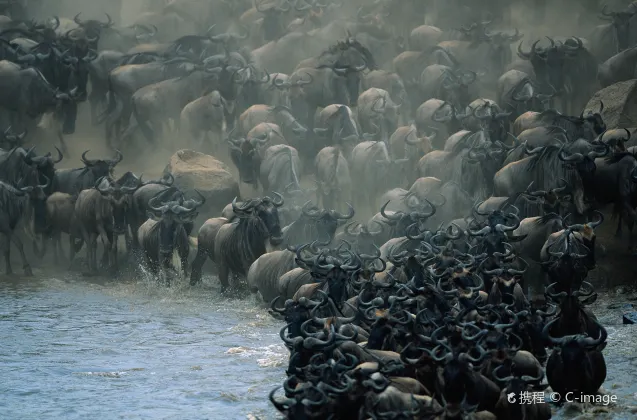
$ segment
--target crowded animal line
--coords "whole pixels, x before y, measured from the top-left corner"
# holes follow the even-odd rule
[[[13,278],[17,261],[22,283],[51,270],[117,282],[128,276],[150,278],[156,287],[203,290],[212,283],[222,299],[252,299],[279,323],[279,339],[289,352],[284,383],[267,394],[272,409],[290,419],[550,419],[565,400],[520,404],[510,396],[538,392],[586,396],[583,410],[594,410],[612,399],[602,387],[607,378],[605,351],[610,333],[591,310],[601,286],[593,281],[601,252],[596,232],[614,216],[618,247],[629,257],[635,250],[632,229],[637,217],[637,146],[632,143],[637,59],[637,2],[551,4],[544,1],[384,0],[352,2],[329,0],[154,0],[77,5],[12,0],[0,3],[0,232],[5,278]],[[567,12],[576,18],[557,32],[548,21]]]

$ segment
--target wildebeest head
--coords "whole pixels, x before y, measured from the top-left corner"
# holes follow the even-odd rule
[[[445,92],[445,96],[444,100],[450,102],[458,107],[465,107],[470,101],[469,87],[476,79],[476,73],[471,71],[461,71],[445,71],[443,75],[442,86]]]
[[[81,159],[87,169],[88,168],[94,175],[95,179],[97,179],[106,176],[112,176],[115,167],[123,158],[123,156],[119,150],[116,150],[116,157],[113,159],[90,159],[86,158],[87,153],[91,150],[87,150],[82,154]]]
[[[400,113],[400,109],[401,105],[393,102],[388,94],[385,91],[384,94],[379,96],[374,102],[371,107],[371,111],[377,114],[379,119],[381,119],[386,126],[386,131],[389,133],[393,133],[396,129],[398,120]]]
[[[594,213],[597,217],[597,219],[587,223],[570,225],[567,228],[568,231],[573,232],[573,238],[584,245],[584,249],[587,256],[584,261],[588,269],[592,269],[596,267],[595,250],[595,246],[596,238],[595,229],[604,221],[604,217],[602,213],[596,210]],[[568,219],[568,215],[565,219],[565,224]]]
[[[548,48],[537,48],[538,40],[534,43],[530,52],[523,52],[521,48],[521,42],[518,47],[518,56],[523,59],[530,61],[533,67],[540,85],[549,93],[547,88],[552,87],[560,91],[564,86],[566,73],[565,74],[567,60],[576,56],[584,48],[583,43],[580,38],[574,38],[574,45],[571,43],[556,43],[553,39],[548,38],[551,44]]]
[[[578,119],[572,119],[575,123],[582,126],[582,130],[584,133],[583,137],[588,139],[592,139],[606,131],[607,126],[603,120],[602,116],[602,112],[604,108],[604,105],[602,101],[600,101],[600,107],[597,112],[589,111],[586,115],[582,112]]]
[[[622,51],[630,47],[630,21],[636,11],[608,12],[606,11],[607,5],[604,5],[599,18],[603,20],[610,21],[614,32],[616,44],[616,49],[613,53]]]
[[[566,335],[558,338],[550,334],[551,329],[555,323],[559,321],[560,316],[545,325],[542,332],[545,339],[557,347],[552,353],[548,360],[546,369],[548,378],[550,383],[554,382],[551,377],[554,370],[562,373],[566,377],[558,378],[555,382],[560,383],[569,382],[583,392],[598,388],[601,384],[594,383],[599,376],[597,371],[601,366],[591,363],[590,354],[591,351],[599,351],[605,342],[607,337],[607,330],[595,320],[591,320],[597,327],[598,333],[597,337],[586,334],[582,334]]]
[[[178,190],[173,186],[168,189],[160,192],[148,201],[148,206],[149,210],[148,216],[153,220],[159,223],[159,252],[164,261],[169,260],[173,253],[174,248],[185,245],[177,243],[182,238],[179,233],[187,234],[184,230],[184,225],[191,224],[198,214],[197,209],[205,203],[205,198],[199,191],[195,190],[201,200],[191,199],[187,203],[183,201],[183,195],[177,194]],[[169,197],[165,202],[162,197]],[[171,193],[174,197],[170,197]]]
[[[472,211],[477,215],[482,216],[487,216],[487,225],[477,231],[468,227],[467,232],[470,236],[483,238],[485,251],[490,255],[496,255],[504,258],[510,255],[510,249],[506,249],[505,243],[511,238],[507,238],[507,232],[511,232],[518,228],[520,224],[520,219],[518,216],[518,210],[513,206],[514,211],[507,214],[500,210],[495,210],[487,213],[479,211],[478,208],[480,203],[476,203]],[[506,221],[511,221],[508,225]]]
[[[279,105],[274,107],[269,107],[269,112],[273,113],[276,117],[277,124],[281,128],[286,139],[296,139],[299,143],[306,138],[308,130],[295,118],[292,112],[288,107]]]
[[[93,47],[97,47],[97,42],[100,37],[103,30],[109,28],[111,28],[114,24],[109,14],[106,14],[107,22],[101,22],[97,20],[92,19],[88,20],[81,20],[79,12],[74,18],[74,22],[84,31],[86,38],[93,46]]]
[[[131,196],[142,184],[139,178],[133,186],[120,185],[116,182],[108,177],[102,177],[95,183],[95,187],[101,194],[105,198],[110,202],[113,216],[113,231],[117,234],[123,234],[126,230],[127,226],[126,215],[128,213],[131,201]]]
[[[562,146],[558,154],[559,159],[568,165],[573,165],[576,169],[583,183],[590,182],[594,176],[596,169],[595,159],[597,158],[606,156],[611,148],[606,143],[596,144],[597,150],[594,149],[585,154],[576,152],[574,153],[569,153],[564,150],[566,145]]]
[[[515,29],[515,34],[509,34],[502,32],[498,32],[492,33],[486,30],[484,33],[487,42],[489,46],[488,52],[485,58],[487,63],[491,64],[498,74],[501,74],[507,65],[512,61],[510,44],[516,42],[524,36],[519,33],[518,29]]]
[[[70,91],[75,89],[76,93],[73,98],[78,101],[82,101],[86,100],[87,94],[87,87],[89,75],[89,67],[91,62],[97,58],[97,54],[95,50],[89,49],[85,50],[74,48],[72,55],[67,52],[60,53],[56,50],[54,50],[63,66],[61,69],[62,71],[66,70],[68,80],[65,82],[66,90]]]
[[[417,237],[410,235],[410,231],[411,231],[436,213],[436,206],[423,197],[422,209],[418,210],[426,210],[426,205],[431,210],[427,211],[412,211],[408,213],[400,211],[387,213],[386,208],[390,201],[388,201],[380,208],[380,213],[388,225],[392,226],[393,236],[396,237],[406,235],[411,238],[417,239]],[[421,240],[424,236],[424,234],[419,235]]]
[[[283,239],[278,212],[278,208],[282,207],[284,203],[283,197],[279,194],[275,192],[275,198],[273,199],[267,196],[259,199],[252,199],[238,205],[235,197],[232,203],[232,207],[234,214],[241,218],[251,218],[255,217],[259,219],[269,234],[271,244],[276,246],[282,243]]]
[[[238,71],[241,76],[241,96],[246,108],[252,105],[263,103],[264,100],[261,94],[262,90],[261,86],[270,83],[271,79],[270,74],[266,71],[262,78],[252,66],[250,66]]]
[[[238,169],[241,181],[250,184],[257,185],[260,171],[261,159],[260,148],[264,146],[269,140],[266,132],[264,138],[256,137],[250,140],[243,138],[235,139],[231,137],[228,140],[230,148],[230,155],[233,162]]]
[[[47,198],[46,190],[51,184],[49,177],[43,176],[45,183],[41,185],[37,184],[32,185],[22,186],[23,181],[19,181],[16,190],[20,192],[15,192],[13,193],[19,196],[28,195],[33,204],[44,203]],[[37,219],[35,222],[37,223]]]
[[[334,210],[319,209],[318,207],[310,205],[310,200],[302,207],[302,214],[314,222],[318,236],[317,240],[326,241],[331,241],[334,237],[336,231],[340,223],[344,221],[349,220],[354,216],[355,212],[352,206],[348,203],[347,203],[349,211],[344,215]]]
[[[483,132],[486,134],[487,140],[491,142],[504,141],[507,136],[509,121],[512,112],[501,112],[497,107],[492,104],[485,103],[484,105],[477,107],[473,110],[473,117],[479,121]]]
[[[360,72],[367,68],[366,64],[362,64],[358,66],[344,65],[338,63],[334,63],[330,67],[336,76],[344,79],[344,92],[336,92],[337,96],[345,95],[343,99],[346,99],[347,104],[353,107],[357,106],[360,89],[361,77]]]
[[[255,6],[256,10],[264,15],[262,27],[263,29],[264,40],[267,42],[276,40],[284,34],[285,31],[282,16],[291,10],[291,3],[286,2],[283,4],[287,4],[287,7],[271,4],[266,7],[260,6],[262,2],[256,1]]]
[[[564,217],[570,209],[573,203],[573,198],[571,193],[567,190],[569,186],[566,180],[562,178],[561,181],[562,185],[548,190],[548,191],[541,190],[531,191],[533,182],[523,194],[524,198],[533,202],[539,201],[542,208],[543,214],[547,215],[553,213]]]

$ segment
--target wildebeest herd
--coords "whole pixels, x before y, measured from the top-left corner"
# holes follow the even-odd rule
[[[279,335],[291,353],[281,397],[270,393],[271,404],[288,418],[377,419],[550,419],[550,405],[509,403],[507,395],[548,389],[595,395],[607,376],[603,353],[608,333],[586,306],[598,297],[586,276],[595,267],[596,229],[604,220],[601,210],[611,204],[619,234],[624,224],[631,232],[637,204],[637,161],[627,128],[605,126],[603,101],[583,112],[592,95],[602,87],[634,78],[637,59],[637,1],[615,11],[599,8],[605,23],[583,37],[527,39],[511,23],[509,4],[492,0],[468,16],[441,1],[378,0],[357,6],[337,1],[174,0],[156,3],[131,26],[117,26],[109,15],[105,21],[54,16],[42,22],[0,16],[0,71],[2,132],[0,158],[0,229],[7,274],[11,273],[10,242],[18,249],[26,275],[32,274],[21,239],[32,241],[35,255],[44,256],[50,238],[57,261],[65,260],[61,234],[68,235],[69,262],[84,246],[86,273],[118,269],[118,236],[124,236],[128,256],[140,257],[147,269],[167,282],[174,276],[173,254],[193,287],[200,283],[205,263],[212,260],[223,290],[245,286],[270,304],[272,315],[286,322]],[[133,141],[153,145],[178,137],[192,148],[226,159],[255,196],[235,199],[193,233],[196,219],[206,200],[199,191],[180,191],[171,172],[151,182],[129,171],[116,178],[113,171]],[[89,101],[92,123],[101,128],[114,157],[98,159],[83,151],[81,169],[55,169],[69,151],[64,136],[74,132],[79,103]],[[47,114],[59,143],[56,155],[38,155],[28,144],[34,135],[33,119]],[[104,247],[98,262],[98,238]]]

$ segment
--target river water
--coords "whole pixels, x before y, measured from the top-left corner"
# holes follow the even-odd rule
[[[269,391],[282,382],[288,353],[277,335],[282,324],[269,316],[266,309],[252,297],[242,299],[220,298],[213,278],[205,278],[203,287],[191,288],[185,283],[166,288],[142,277],[126,280],[76,277],[65,273],[58,276],[38,276],[31,278],[0,276],[0,419],[245,419],[250,413],[262,419],[276,418],[267,398]],[[582,418],[635,418],[634,409],[637,404],[637,344],[635,327],[621,325],[621,310],[615,308],[622,298],[606,295],[592,308],[610,332],[605,354],[609,370],[605,390],[618,397],[618,404],[607,413],[605,408],[593,408]],[[566,418],[582,414],[576,410],[561,410],[557,417]]]

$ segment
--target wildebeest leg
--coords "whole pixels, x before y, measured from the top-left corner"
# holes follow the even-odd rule
[[[113,275],[117,272],[118,268],[118,235],[114,234],[115,233],[110,232],[111,239],[110,256],[110,261],[109,272]]]
[[[5,272],[7,275],[11,275],[13,273],[12,270],[10,258],[10,239],[8,235],[3,233],[0,233],[1,236],[2,234],[2,248],[5,260]]]
[[[133,251],[133,244],[132,237],[135,235],[131,235],[131,233],[127,227],[124,233],[125,244],[127,253],[129,253]]]
[[[154,144],[155,142],[155,134],[153,130],[148,123],[146,119],[139,114],[136,107],[133,107],[133,111],[139,128],[146,139],[149,143]]]
[[[10,240],[17,248],[20,254],[20,255],[25,273],[26,276],[33,276],[32,271],[28,262],[25,254],[23,245],[21,240],[18,235],[9,235]]]
[[[623,218],[621,214],[620,214],[618,218],[617,226],[615,234],[615,237],[620,238],[621,238],[622,234],[622,230]],[[626,223],[628,224],[628,220]]]
[[[85,236],[86,246],[87,250],[86,255],[87,253],[87,259],[88,273],[91,274],[97,272],[96,256],[95,253],[97,246],[97,234],[91,233]]]
[[[96,89],[95,86],[92,86],[91,92],[88,96],[88,100],[90,105],[91,120],[91,124],[94,126],[98,124],[97,111],[98,106],[103,103],[102,99],[103,95],[103,91],[100,89]]]
[[[181,261],[181,265],[183,276],[185,279],[187,277],[188,263],[189,244],[187,242],[186,244],[179,247],[178,252]]]
[[[229,268],[224,264],[220,264],[219,269],[218,267],[219,272],[218,275],[221,285],[221,290],[222,292],[226,291],[229,285],[228,281],[229,275]]]
[[[201,281],[202,269],[207,259],[207,253],[203,246],[198,246],[196,257],[192,263],[191,271],[190,284],[192,287]]]

